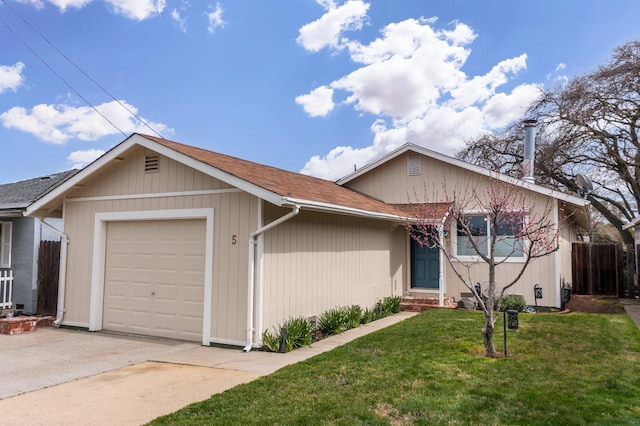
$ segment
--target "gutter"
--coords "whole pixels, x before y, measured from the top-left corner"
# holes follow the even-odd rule
[[[66,280],[67,252],[67,247],[69,242],[68,237],[65,233],[61,231],[39,218],[37,218],[39,222],[53,232],[59,235],[61,238],[60,263],[59,272],[58,295],[57,300],[56,318],[53,324],[59,328],[62,322],[65,309],[64,307]]]
[[[287,221],[300,213],[300,205],[294,205],[292,211],[268,224],[257,229],[250,234],[249,243],[249,250],[247,298],[247,343],[243,350],[245,352],[251,351],[253,344],[253,339],[254,323],[253,319],[254,309],[254,297],[255,275],[255,250],[256,238],[265,232]],[[262,286],[262,280],[260,280],[258,285]]]

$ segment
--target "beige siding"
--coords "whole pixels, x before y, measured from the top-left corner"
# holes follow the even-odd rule
[[[405,153],[345,184],[349,188],[387,202],[400,204],[420,202],[443,202],[452,197],[455,191],[460,194],[474,187],[480,189],[489,182],[488,178],[462,168],[451,165],[429,157],[421,156],[421,175],[409,177],[408,168],[409,153]],[[540,306],[556,306],[556,272],[555,255],[551,254],[545,258],[535,260],[529,265],[522,278],[507,293],[522,294],[529,304],[534,304],[533,287],[537,283],[543,286],[544,299],[538,300]],[[461,294],[469,291],[455,275],[450,264],[445,262],[444,278],[446,282],[446,295],[459,299]],[[502,285],[516,275],[522,265],[521,263],[507,263],[497,268],[497,282]],[[540,212],[545,208],[549,199],[546,196],[527,191],[528,204]],[[477,263],[472,266],[472,276],[474,282],[484,283],[488,276],[486,263]],[[561,241],[562,259],[571,254],[567,252],[567,244]],[[411,280],[407,279],[404,289],[409,289]],[[437,296],[437,291],[426,291]],[[407,256],[407,263],[411,262]],[[469,210],[475,207],[470,205]]]
[[[405,230],[401,228],[394,229],[390,223],[346,216],[303,211],[299,215],[266,233],[264,239],[264,328],[268,329],[291,317],[317,315],[331,308],[355,304],[365,308],[373,306],[376,301],[388,296],[401,294],[405,277],[404,262]],[[286,211],[267,208],[268,222],[274,218],[283,215]]]
[[[239,191],[189,196],[188,191],[212,190],[230,188],[226,184],[160,155],[159,171],[155,173],[144,173],[145,150],[137,147],[92,177],[70,195],[65,203],[65,231],[69,237],[66,293],[65,298],[65,323],[88,324],[89,314],[93,237],[95,214],[100,212],[208,208],[214,208],[214,231],[211,336],[220,340],[242,342],[246,340],[246,294],[248,247],[249,233],[257,227],[257,198]],[[147,198],[147,194],[188,192],[182,195],[177,194]],[[120,197],[136,194],[141,196],[128,199]]]
[[[413,202],[426,198],[430,201],[444,201],[445,195],[457,187],[463,187],[471,182],[475,183],[478,178],[477,174],[458,167],[453,166],[431,158],[421,156],[422,163],[421,168],[422,174],[418,176],[408,176],[408,154],[406,153],[383,164],[352,181],[348,182],[345,186],[349,188],[389,203],[398,204]]]

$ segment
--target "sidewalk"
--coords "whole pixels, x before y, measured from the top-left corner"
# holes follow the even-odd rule
[[[188,346],[183,350],[169,352],[141,363],[0,400],[1,424],[57,425],[139,425],[193,403],[206,399],[212,395],[272,373],[283,367],[309,358],[347,343],[357,338],[397,323],[416,314],[407,312],[402,312],[325,339],[312,345],[283,354],[255,351],[245,353],[238,349],[227,349],[212,347]]]
[[[640,300],[636,299],[620,299],[620,301],[623,305],[625,310],[630,317],[634,321],[638,328],[640,328]]]

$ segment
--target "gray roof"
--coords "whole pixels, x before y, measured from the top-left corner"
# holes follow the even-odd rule
[[[79,171],[75,169],[58,173],[6,184],[0,185],[0,211],[15,211],[18,213],[27,208],[30,204],[61,183]]]

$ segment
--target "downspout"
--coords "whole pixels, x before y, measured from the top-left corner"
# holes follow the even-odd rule
[[[60,259],[59,276],[56,317],[54,322],[54,326],[59,327],[62,323],[64,312],[64,301],[66,282],[67,251],[67,246],[69,242],[68,237],[65,233],[61,231],[44,221],[38,218],[39,222],[53,232],[59,235],[61,239]]]
[[[250,234],[249,243],[248,281],[247,292],[247,343],[243,350],[245,352],[251,351],[253,344],[253,333],[254,325],[253,321],[254,301],[255,269],[255,246],[257,237],[267,231],[287,221],[298,214],[300,210],[300,206],[294,206],[292,211],[276,220],[256,230]]]

